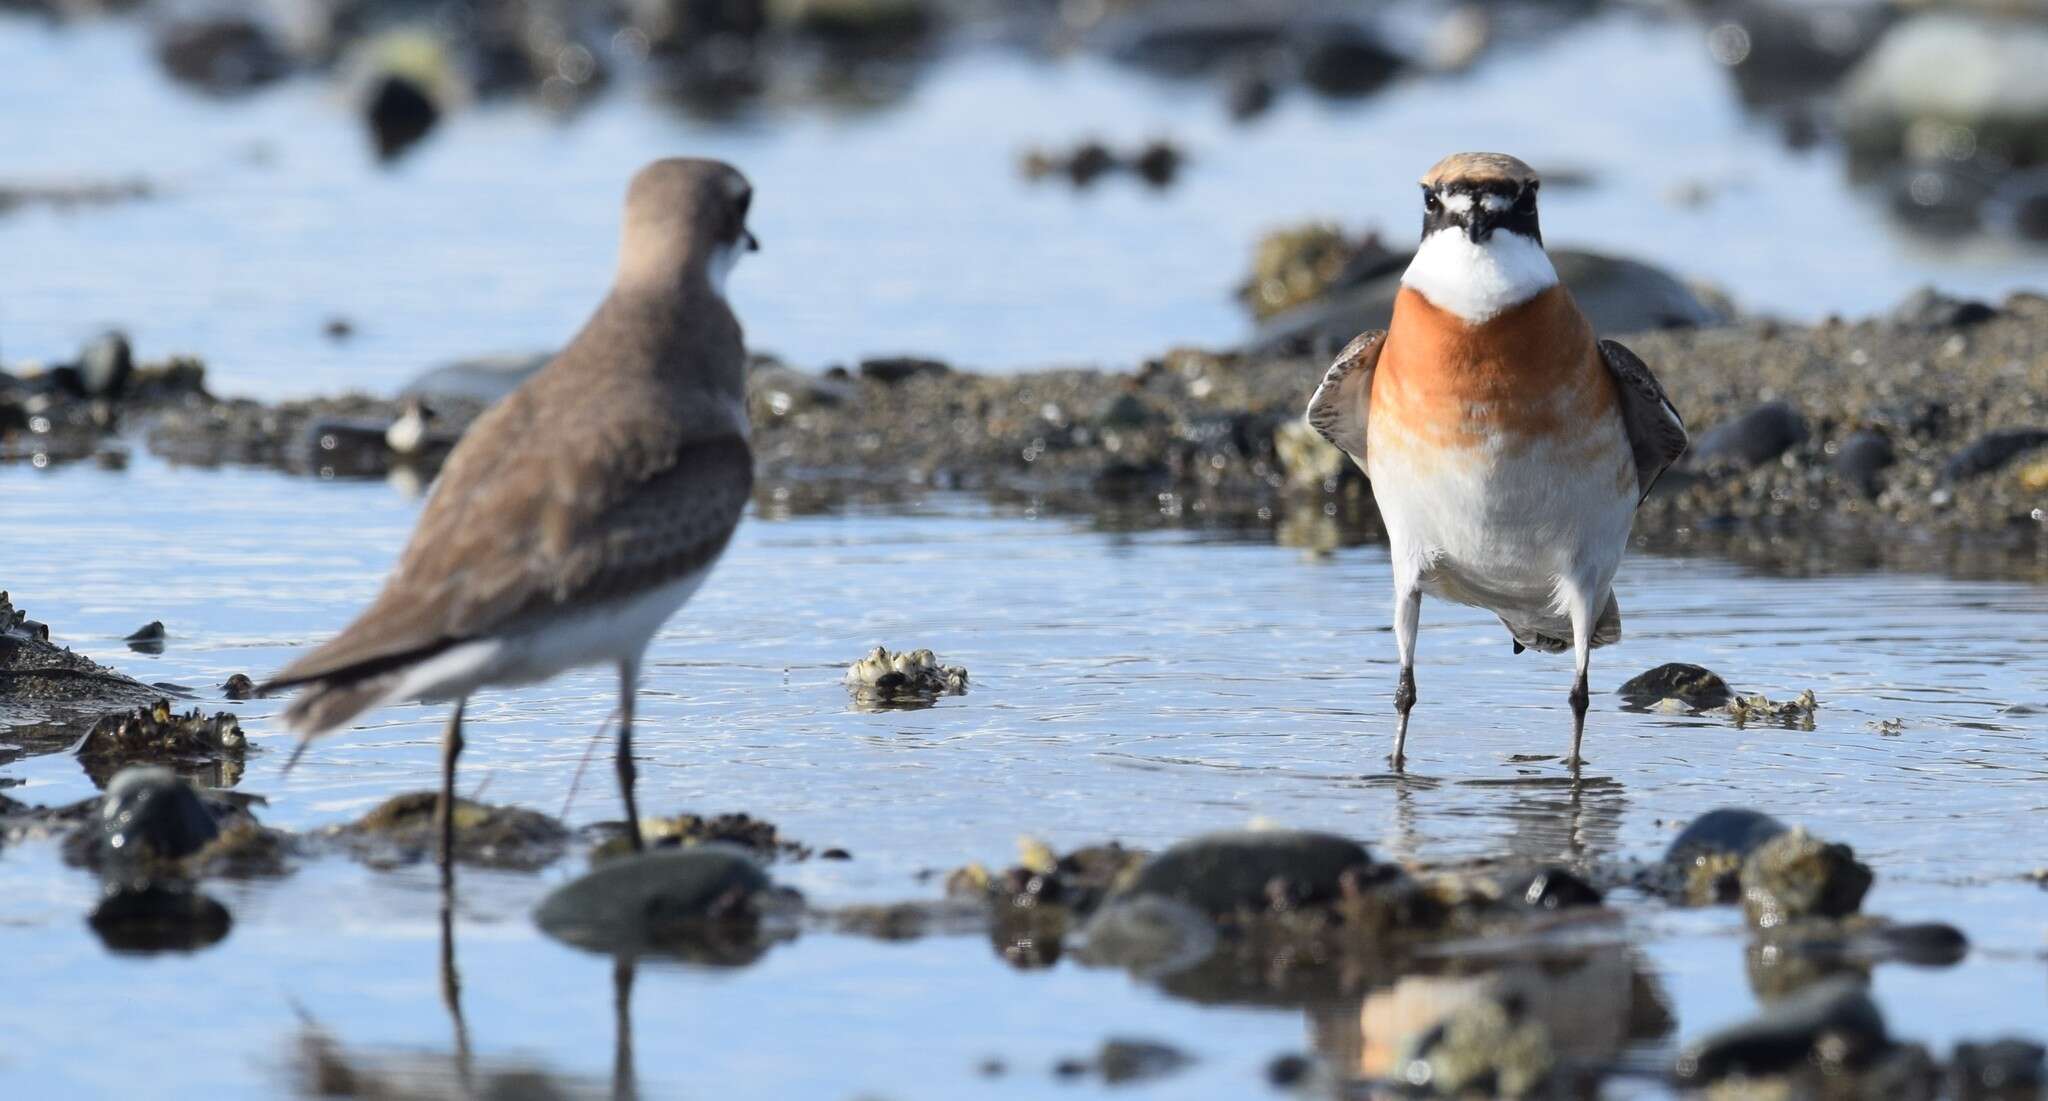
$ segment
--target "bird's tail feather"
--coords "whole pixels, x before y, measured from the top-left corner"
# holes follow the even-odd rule
[[[1512,635],[1518,653],[1525,648],[1547,653],[1562,653],[1572,650],[1570,619],[1562,618],[1517,622],[1503,615],[1500,620]],[[1594,649],[1619,641],[1622,636],[1621,619],[1617,600],[1611,593],[1594,627],[1590,643]]]
[[[314,681],[303,686],[283,714],[286,725],[310,738],[332,730],[382,701],[394,685],[394,679],[387,676],[350,681]]]

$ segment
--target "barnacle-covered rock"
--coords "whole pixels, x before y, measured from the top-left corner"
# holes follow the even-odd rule
[[[1752,924],[1763,930],[1810,917],[1841,917],[1856,912],[1874,877],[1869,867],[1856,860],[1853,850],[1845,844],[1824,842],[1799,826],[1762,844],[1744,860],[1740,878],[1744,908]]]
[[[964,667],[943,665],[929,648],[893,653],[879,646],[866,657],[850,666],[845,677],[845,683],[853,694],[857,705],[881,709],[929,706],[940,696],[965,694],[969,674]]]

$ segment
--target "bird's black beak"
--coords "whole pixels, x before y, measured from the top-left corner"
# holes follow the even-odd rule
[[[760,251],[760,241],[749,228],[742,227],[742,240],[745,250],[749,252],[755,252]]]
[[[1488,240],[1501,219],[1502,212],[1489,211],[1482,202],[1475,202],[1465,220],[1464,227],[1469,240],[1475,244],[1482,243]]]

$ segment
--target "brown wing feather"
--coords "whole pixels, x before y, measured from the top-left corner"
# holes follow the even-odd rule
[[[1659,476],[1684,453],[1689,443],[1683,420],[1646,364],[1630,350],[1612,339],[1599,341],[1602,359],[1615,383],[1624,427],[1635,461],[1641,500],[1646,498]]]
[[[552,607],[617,594],[703,567],[723,549],[751,491],[751,455],[730,413],[715,408],[719,399],[705,390],[678,391],[661,377],[658,357],[608,337],[603,310],[590,328],[555,361],[474,423],[447,462],[396,569],[376,601],[335,639],[301,657],[263,687],[265,691],[316,680],[370,677]],[[697,354],[740,354],[735,326],[730,348],[715,347]],[[620,362],[645,363],[645,370],[621,370]]]
[[[1334,360],[1310,401],[1306,415],[1308,423],[1325,439],[1351,456],[1361,469],[1365,467],[1367,426],[1373,377],[1386,335],[1385,330],[1370,330],[1355,337]]]

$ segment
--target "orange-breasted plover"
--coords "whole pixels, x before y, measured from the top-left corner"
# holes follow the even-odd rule
[[[752,188],[737,170],[716,161],[669,158],[636,173],[627,194],[620,261],[611,291],[575,339],[547,365],[475,421],[447,460],[398,564],[374,603],[338,636],[290,664],[261,690],[300,689],[284,720],[307,739],[335,729],[366,709],[404,700],[454,700],[444,736],[438,822],[443,884],[451,883],[453,782],[467,697],[482,688],[538,682],[575,666],[614,665],[621,680],[616,765],[632,843],[640,848],[631,730],[640,663],[653,634],[694,593],[725,548],[751,494],[753,471],[744,401],[745,355],[741,327],[723,295],[724,278],[741,253],[759,247],[745,224]]]
[[[1319,433],[1349,454],[1370,479],[1389,539],[1400,667],[1393,766],[1403,768],[1409,714],[1416,698],[1412,663],[1423,592],[1494,611],[1512,634],[1515,651],[1575,652],[1576,678],[1569,697],[1574,715],[1570,767],[1580,767],[1590,650],[1620,638],[1620,614],[1611,587],[1639,503],[1688,443],[1683,422],[1649,369],[1629,349],[1596,334],[1558,278],[1542,246],[1537,213],[1538,177],[1524,162],[1501,154],[1469,153],[1448,156],[1423,176],[1423,237],[1402,281],[1388,330],[1362,333],[1335,360],[1309,404],[1308,420]]]

